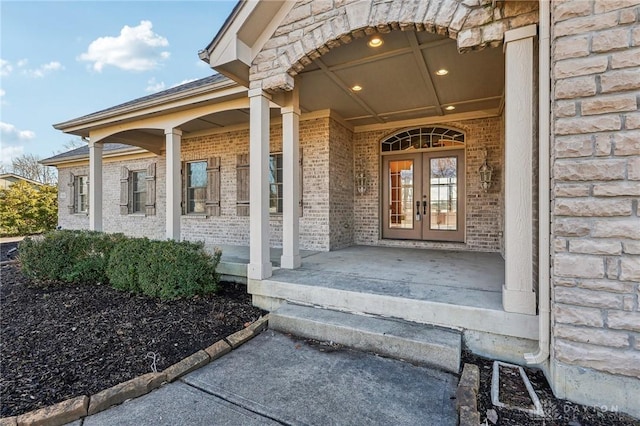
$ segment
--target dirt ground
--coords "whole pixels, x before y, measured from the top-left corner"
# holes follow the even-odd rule
[[[90,395],[119,383],[156,369],[160,371],[191,354],[242,328],[262,315],[262,310],[252,307],[245,286],[222,282],[223,290],[217,295],[167,302],[117,291],[107,286],[93,284],[36,286],[22,275],[18,265],[12,264],[0,268],[0,331],[0,417],[13,416],[81,395]],[[3,243],[2,254],[6,251]]]
[[[591,407],[573,403],[569,401],[555,398],[542,371],[526,368],[524,369],[538,397],[544,411],[544,416],[536,416],[519,410],[497,407],[493,406],[491,399],[491,383],[493,367],[493,360],[480,357],[465,351],[463,355],[463,362],[472,363],[478,365],[480,372],[480,389],[478,397],[478,409],[480,416],[481,424],[493,425],[526,426],[561,426],[640,426],[640,421],[622,413],[604,410],[600,407]],[[500,386],[500,401],[509,405],[515,405],[527,408],[533,408],[531,401],[519,376],[506,371],[501,371]]]

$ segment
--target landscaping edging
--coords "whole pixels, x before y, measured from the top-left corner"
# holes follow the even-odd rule
[[[464,363],[463,370],[456,392],[456,396],[460,426],[479,426],[480,422],[480,418],[477,406],[477,398],[480,383],[478,366],[474,364]]]
[[[268,327],[268,313],[240,331],[236,332],[168,367],[161,372],[147,373],[99,392],[91,396],[84,395],[69,399],[56,404],[16,416],[4,418],[0,418],[0,426],[33,426],[37,425],[56,426],[65,424],[99,412],[130,399],[139,397],[165,384],[173,381],[223,356],[259,334]]]

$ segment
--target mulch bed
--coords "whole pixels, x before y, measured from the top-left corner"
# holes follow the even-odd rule
[[[222,282],[223,290],[217,295],[167,302],[117,291],[105,285],[86,284],[80,285],[64,285],[60,284],[36,285],[23,276],[18,265],[11,264],[1,267],[0,300],[0,417],[17,415],[80,395],[91,395],[102,390],[156,369],[160,371],[190,355],[241,329],[249,323],[259,318],[264,312],[252,306],[245,286]]]
[[[536,392],[545,413],[544,417],[538,417],[518,410],[493,406],[491,399],[491,384],[494,361],[463,351],[463,362],[477,364],[480,371],[480,387],[478,397],[478,409],[480,416],[481,424],[493,425],[526,426],[556,425],[577,426],[640,426],[640,421],[625,414],[577,404],[555,397],[542,371],[524,368],[533,388]],[[525,408],[532,408],[531,401],[519,375],[501,371],[500,384],[500,401]],[[495,423],[489,418],[498,415]],[[495,413],[487,414],[494,409]]]

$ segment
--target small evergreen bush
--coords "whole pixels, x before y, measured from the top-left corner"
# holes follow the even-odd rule
[[[179,242],[170,240],[164,241],[154,241],[146,239],[129,239],[119,243],[112,253],[107,269],[107,273],[112,286],[118,289],[142,294],[167,300],[211,293],[218,291],[219,275],[216,270],[222,252],[218,251],[212,256],[205,252],[203,243]]]
[[[138,274],[138,270],[145,259],[150,242],[147,238],[132,238],[121,241],[117,244],[112,252],[107,265],[106,273],[111,286],[119,290],[135,293],[141,293]]]
[[[121,234],[112,234],[90,231],[59,230],[48,233],[43,236],[24,239],[19,246],[19,257],[23,273],[29,278],[40,281],[54,281],[70,283],[108,283],[116,289],[160,298],[164,300],[207,294],[218,291],[219,275],[216,271],[222,253],[218,249],[212,257],[205,251],[202,243],[168,241],[155,241],[144,238],[128,238]]]
[[[43,281],[60,281],[70,283],[88,282],[93,283],[107,283],[106,267],[111,252],[118,242],[125,239],[124,234],[108,234],[94,231],[56,230],[48,233],[40,237],[26,238],[19,244],[19,257],[23,273],[30,278]]]

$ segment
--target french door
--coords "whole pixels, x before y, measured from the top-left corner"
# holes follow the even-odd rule
[[[463,242],[465,234],[465,181],[464,150],[445,150],[418,153],[383,156],[383,238]]]

